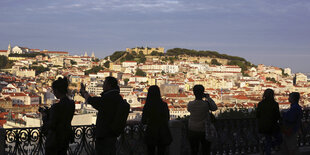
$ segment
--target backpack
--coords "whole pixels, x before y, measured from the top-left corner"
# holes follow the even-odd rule
[[[111,130],[114,135],[118,137],[124,130],[126,126],[127,122],[127,118],[129,114],[130,109],[130,105],[128,103],[125,99],[120,99],[122,100],[120,104],[118,106],[116,111],[115,116],[111,125]]]

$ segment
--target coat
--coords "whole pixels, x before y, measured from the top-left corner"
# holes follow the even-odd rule
[[[46,147],[51,149],[56,148],[61,148],[66,147],[69,143],[74,138],[74,134],[72,130],[71,123],[74,113],[75,109],[75,105],[74,101],[69,99],[70,98],[65,97],[65,98],[60,99],[59,103],[52,105],[49,112],[49,116],[47,124],[47,134]]]
[[[281,117],[280,115],[279,106],[277,102],[270,100],[262,100],[262,101],[258,103],[257,111],[256,116],[258,123],[258,127],[259,133],[266,134],[270,134],[275,133],[280,131],[280,125],[279,125]]]
[[[89,104],[93,106],[98,112],[96,121],[96,125],[95,134],[97,138],[113,137],[117,136],[112,132],[111,127],[111,125],[113,122],[118,105],[123,102],[123,99],[119,93],[119,91],[115,89],[101,93],[101,97],[89,97],[87,101],[88,103]]]
[[[169,122],[170,116],[168,107],[166,102],[162,102],[161,104],[152,105],[152,103],[146,103],[143,109],[142,118],[141,120],[143,124],[147,125],[145,136],[146,143],[150,145],[168,145],[172,142],[172,138],[171,133],[169,127]]]

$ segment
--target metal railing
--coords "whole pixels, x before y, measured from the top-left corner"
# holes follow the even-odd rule
[[[252,118],[246,118],[244,119],[220,119],[215,122],[215,124],[218,134],[218,138],[213,142],[211,150],[212,150],[212,154],[252,154],[261,152],[262,141],[261,137],[258,133],[256,119]],[[5,145],[5,154],[19,154],[23,155],[44,154],[45,138],[41,133],[40,128],[14,128],[10,129],[1,129],[5,131],[4,135]],[[116,146],[118,155],[142,155],[146,154],[146,146],[144,142],[144,127],[137,122],[129,122],[125,129],[125,132],[118,138]],[[73,126],[73,128],[75,135],[74,143],[71,144],[67,154],[73,155],[83,154],[94,154],[95,150],[94,151],[95,139],[94,133],[95,125],[90,125],[88,126]],[[173,143],[179,143],[176,145],[170,146],[170,153],[173,154],[173,151],[177,149],[180,150],[180,154],[185,155],[190,154],[190,148],[187,135],[186,121],[176,121],[179,123],[179,127],[175,128],[170,128],[174,139]],[[310,147],[310,110],[304,110],[303,113],[302,126],[297,138],[298,138],[298,147]],[[179,134],[176,130],[180,130]],[[1,133],[0,135],[0,142],[1,140]]]

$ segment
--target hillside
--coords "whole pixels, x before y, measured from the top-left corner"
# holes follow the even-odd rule
[[[188,49],[180,48],[175,48],[171,49],[167,49],[166,53],[161,53],[154,51],[151,54],[151,56],[158,56],[164,61],[169,61],[172,63],[180,57],[206,57],[212,59],[211,63],[209,64],[216,65],[222,65],[221,63],[216,60],[221,59],[226,59],[227,61],[227,65],[237,65],[241,67],[243,72],[247,70],[254,65],[245,59],[241,57],[228,55],[226,54],[221,54],[215,51],[200,51]],[[110,59],[112,62],[119,61],[121,62],[126,61],[136,61],[140,63],[144,63],[146,60],[145,56],[141,53],[137,54],[138,53],[129,53],[125,51],[117,51],[110,55]]]

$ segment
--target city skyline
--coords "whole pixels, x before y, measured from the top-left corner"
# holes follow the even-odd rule
[[[152,1],[144,0],[135,0],[123,2],[116,0],[94,1],[90,2],[83,0],[74,1],[70,0],[63,1],[57,0],[52,2],[34,1],[21,2],[16,0],[2,0],[0,4],[0,49],[6,49],[8,44],[42,49],[67,51],[71,54],[82,55],[86,50],[89,54],[94,51],[96,56],[102,58],[116,51],[137,46],[163,47],[169,49],[177,47],[200,50],[212,50],[220,53],[243,57],[255,64],[262,64],[276,66],[284,68],[289,67],[295,72],[310,72],[307,67],[310,63],[309,44],[310,37],[308,29],[310,23],[307,19],[310,15],[310,2],[303,0],[297,2],[293,1],[264,1],[254,0],[245,2],[240,0],[234,1],[196,1],[189,4],[182,0],[158,0]]]

